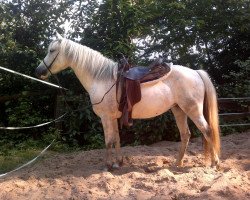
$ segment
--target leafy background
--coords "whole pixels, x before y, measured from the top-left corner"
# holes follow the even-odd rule
[[[48,46],[55,30],[71,39],[94,49],[113,59],[117,60],[121,53],[130,57],[134,63],[147,64],[153,59],[160,56],[175,63],[187,66],[193,69],[203,69],[207,70],[216,86],[218,97],[249,97],[250,91],[249,77],[250,55],[250,17],[249,2],[245,0],[229,1],[207,0],[202,1],[194,0],[165,1],[155,0],[62,0],[1,0],[0,5],[0,66],[6,67],[28,75],[34,76],[34,70],[45,55]],[[70,112],[63,102],[60,92],[56,90],[35,82],[1,71],[0,76],[0,126],[24,126],[33,125],[53,119],[66,110]],[[74,149],[79,148],[90,149],[103,147],[104,141],[100,119],[93,113],[91,108],[87,108],[80,112],[73,113],[60,123],[53,126],[27,131],[0,131],[0,144],[2,151],[14,146],[21,149],[27,147],[40,147],[54,138],[58,139],[53,149]],[[154,119],[146,120],[136,120],[132,128],[126,128],[120,131],[122,145],[135,144],[148,144],[165,139],[172,140],[179,140],[179,134],[171,113],[167,113]],[[71,91],[66,93],[68,103],[72,109],[83,108],[90,104],[88,96],[73,73],[69,70],[61,73],[58,76],[62,85]],[[244,131],[248,127],[222,128],[222,134],[227,134],[236,131]],[[249,103],[242,101],[238,105],[249,110]],[[190,123],[193,136],[199,135],[192,123]],[[250,120],[246,117],[238,121],[243,122]],[[226,108],[222,112],[230,112],[232,108]]]

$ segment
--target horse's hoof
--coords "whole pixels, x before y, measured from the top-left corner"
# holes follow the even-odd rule
[[[114,163],[112,167],[114,169],[119,169],[120,167],[120,165],[116,163]]]
[[[211,167],[216,167],[216,169],[219,169],[220,167],[220,162],[218,158],[217,160],[213,160],[211,163]]]
[[[183,167],[183,161],[176,161],[175,165],[177,166],[175,167]]]
[[[118,164],[120,168],[123,164],[123,158],[122,156],[119,160],[118,158]]]
[[[113,164],[106,164],[106,165],[103,170],[105,172],[109,172],[113,171]]]
[[[216,166],[216,170],[220,171],[221,169],[221,168],[220,164],[217,164]]]
[[[216,165],[212,166],[216,168],[216,170],[220,170],[221,169],[220,164],[220,162],[215,162],[215,164]]]
[[[108,168],[107,167],[103,167],[105,168],[102,168],[103,173],[104,172],[108,172]]]

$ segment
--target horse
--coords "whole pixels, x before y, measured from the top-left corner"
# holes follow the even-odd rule
[[[219,167],[220,159],[220,134],[218,122],[218,114],[217,97],[214,85],[205,71],[201,70],[195,70],[179,65],[172,65],[171,70],[168,74],[157,80],[141,83],[141,101],[135,104],[132,110],[132,119],[143,119],[152,118],[171,110],[174,115],[180,134],[181,142],[178,156],[175,163],[179,167],[183,166],[183,158],[191,135],[186,118],[190,118],[201,132],[203,136],[204,144],[204,152],[206,160],[211,159],[211,166]],[[123,162],[123,157],[121,152],[119,131],[118,126],[118,120],[122,114],[118,109],[119,102],[117,102],[117,91],[115,83],[117,81],[119,72],[118,67],[118,63],[106,57],[97,51],[68,39],[64,38],[57,33],[56,38],[49,44],[47,55],[35,70],[36,76],[42,79],[47,79],[51,74],[55,74],[69,67],[73,70],[79,80],[84,88],[88,92],[94,113],[100,117],[103,128],[105,138],[106,152],[105,159],[108,170],[120,167]],[[115,159],[113,158],[112,153],[113,146],[115,149]]]

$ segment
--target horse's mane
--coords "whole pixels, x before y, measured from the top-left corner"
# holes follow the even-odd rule
[[[76,67],[82,69],[86,69],[90,74],[94,78],[100,80],[114,79],[116,78],[115,69],[117,69],[117,63],[108,58],[104,56],[99,52],[92,49],[86,46],[79,44],[68,39],[63,38],[60,45],[60,51],[64,52],[66,56],[68,56],[72,61],[72,62],[76,63]]]

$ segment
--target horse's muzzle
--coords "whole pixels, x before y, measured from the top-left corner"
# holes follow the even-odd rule
[[[41,78],[47,75],[48,71],[46,67],[42,65],[40,65],[36,68],[35,72],[35,76],[39,78]]]

